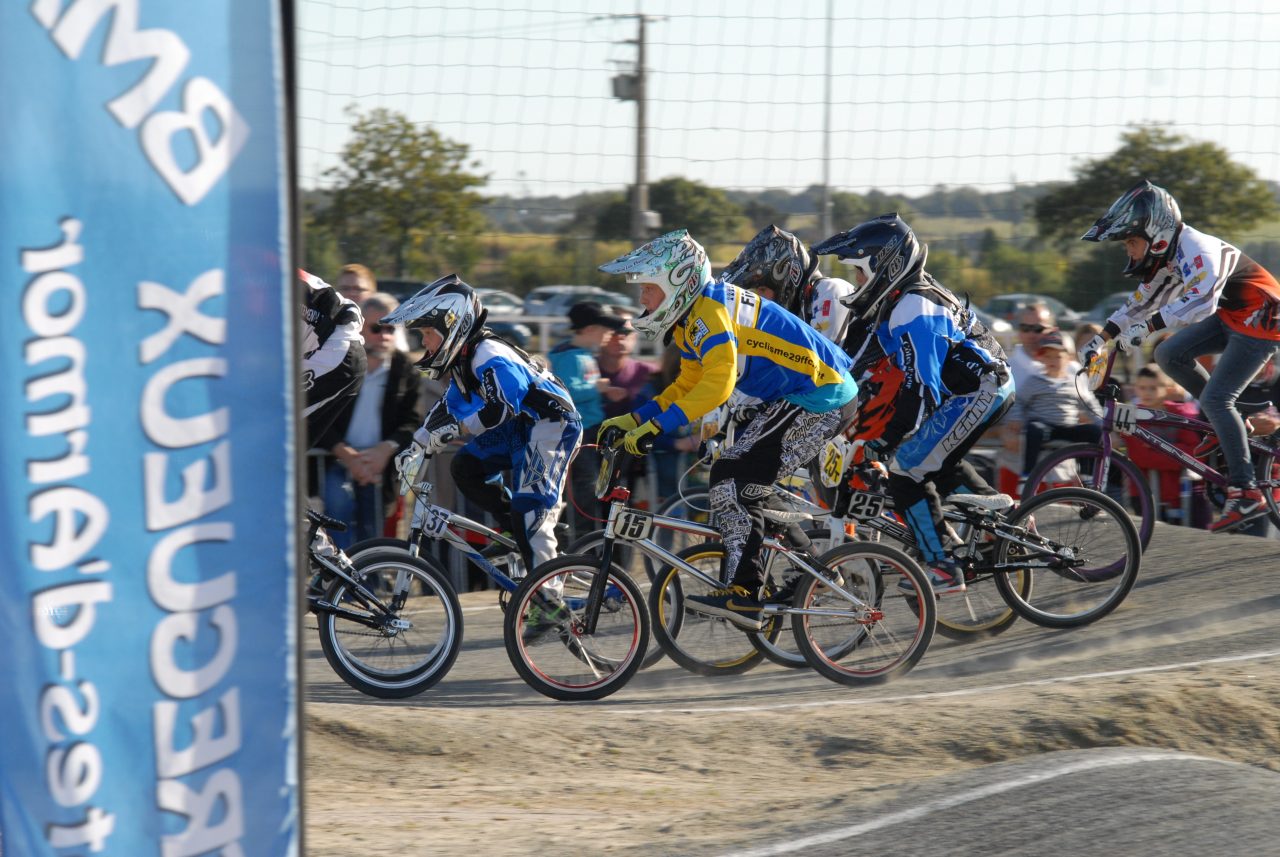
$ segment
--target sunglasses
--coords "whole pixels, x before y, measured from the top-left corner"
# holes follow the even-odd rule
[[[393,325],[387,324],[375,323],[367,325],[369,332],[373,334],[393,333],[395,329]]]
[[[1018,328],[1020,332],[1029,333],[1042,333],[1049,329],[1045,326],[1040,324],[1033,324],[1019,323]]]

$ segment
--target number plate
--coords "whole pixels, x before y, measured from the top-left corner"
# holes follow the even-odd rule
[[[885,499],[883,495],[867,492],[854,492],[850,498],[848,517],[860,520],[870,520],[881,517],[884,513],[885,507]]]
[[[447,509],[437,506],[430,506],[426,511],[421,527],[424,534],[435,537],[444,533],[447,529],[451,513]]]
[[[1114,416],[1114,426],[1115,430],[1123,434],[1129,434],[1133,432],[1139,416],[1137,407],[1128,403],[1117,403],[1115,407]]]
[[[648,514],[632,510],[620,512],[615,521],[611,535],[621,540],[636,541],[646,539],[651,533],[653,524],[652,517]]]

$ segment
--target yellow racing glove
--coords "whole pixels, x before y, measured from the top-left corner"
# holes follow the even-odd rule
[[[652,449],[654,438],[661,433],[661,429],[655,421],[650,420],[628,432],[623,439],[623,446],[625,450],[633,455],[645,455]]]
[[[633,414],[629,413],[616,417],[606,419],[601,423],[597,435],[596,442],[599,443],[601,438],[608,428],[616,428],[625,434],[637,428],[639,424],[637,419]]]

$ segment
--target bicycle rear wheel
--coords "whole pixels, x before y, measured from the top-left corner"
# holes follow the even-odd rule
[[[918,565],[903,552],[888,545],[854,542],[836,547],[818,559],[825,566],[838,575],[838,584],[808,576],[799,584],[794,604],[793,631],[798,647],[814,670],[834,682],[854,686],[883,682],[907,672],[922,658],[932,639],[936,622],[936,607],[931,586]]]
[[[1140,469],[1127,457],[1115,451],[1111,453],[1107,479],[1103,482],[1100,465],[1103,459],[1103,449],[1098,446],[1083,443],[1067,445],[1046,455],[1027,475],[1022,493],[1024,499],[1056,487],[1084,487],[1103,493],[1127,509],[1133,508],[1142,549],[1146,549],[1153,533],[1156,507],[1149,484]]]
[[[764,657],[757,644],[751,639],[754,635],[776,641],[781,625],[772,621],[761,632],[747,632],[725,619],[691,611],[684,607],[684,597],[693,594],[705,594],[720,585],[724,554],[724,546],[716,541],[687,547],[678,556],[716,582],[714,586],[673,566],[666,566],[659,573],[649,597],[649,607],[653,622],[653,633],[668,656],[683,668],[698,675],[711,676],[741,674],[760,664]]]
[[[593,633],[587,633],[587,599],[593,581],[604,572],[592,555],[566,555],[542,564],[528,574],[512,594],[504,616],[504,643],[510,660],[520,677],[539,693],[561,701],[590,700],[603,698],[621,689],[640,668],[650,633],[649,618],[639,587],[617,564],[609,568],[605,594]]]
[[[423,692],[444,677],[455,661],[462,642],[463,616],[458,598],[444,573],[427,559],[392,550],[367,551],[353,559],[353,575],[383,606],[370,599],[340,577],[325,592],[325,601],[353,616],[317,609],[318,635],[326,660],[342,680],[361,693],[380,698],[404,698]]]
[[[1024,570],[1032,576],[1031,590],[1024,594],[1014,588],[1007,573],[997,573],[996,581],[1002,595],[1021,616],[1041,626],[1060,628],[1078,627],[1098,620],[1119,606],[1135,583],[1141,562],[1141,546],[1135,525],[1123,508],[1111,498],[1090,489],[1067,487],[1040,493],[1018,507],[1007,520],[1016,531],[1002,535],[996,549],[996,563]]]

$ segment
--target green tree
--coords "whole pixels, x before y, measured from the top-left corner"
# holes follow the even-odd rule
[[[1178,202],[1184,217],[1196,227],[1226,238],[1277,214],[1277,204],[1267,185],[1248,167],[1231,161],[1228,151],[1211,142],[1196,142],[1162,127],[1134,128],[1122,134],[1122,146],[1109,156],[1088,162],[1076,169],[1076,181],[1058,186],[1034,202],[1035,219],[1041,237],[1062,243],[1077,240],[1120,194],[1144,177],[1169,191]]]
[[[999,241],[992,230],[987,230],[983,237],[978,265],[990,272],[991,283],[997,294],[1027,292],[1066,297],[1062,294],[1066,278],[1067,266],[1062,253],[1054,251],[1038,252],[1020,247],[1010,242]],[[1077,303],[1073,298],[1067,303]]]
[[[480,257],[481,250],[476,239],[486,222],[478,208],[485,200],[472,189],[485,185],[487,178],[467,171],[480,165],[467,162],[468,146],[448,140],[431,127],[420,127],[398,112],[378,108],[365,115],[349,107],[348,114],[354,116],[351,138],[341,152],[341,163],[324,174],[333,183],[328,206],[314,213],[314,224],[334,238],[345,260],[365,263],[380,275],[401,278],[416,270],[431,278],[443,268],[466,269]]]
[[[752,224],[744,214],[742,208],[730,200],[722,190],[680,177],[672,177],[650,184],[649,189],[649,207],[661,215],[663,232],[685,227],[694,238],[704,245],[749,239]],[[600,240],[624,240],[630,237],[630,200],[624,196],[617,195],[597,208],[593,235]]]
[[[844,231],[883,214],[897,212],[909,225],[916,214],[914,207],[903,197],[889,195],[878,191],[872,191],[865,195],[839,192],[832,194],[832,206],[833,228]],[[822,236],[818,240],[824,239],[829,236]]]

